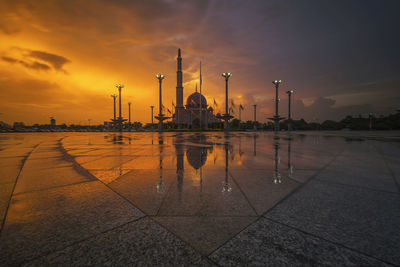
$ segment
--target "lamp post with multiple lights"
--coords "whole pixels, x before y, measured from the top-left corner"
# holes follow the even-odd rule
[[[279,80],[276,80],[271,82],[275,85],[276,90],[275,105],[275,116],[274,114],[273,118],[269,118],[269,119],[274,121],[274,128],[275,132],[278,132],[279,130],[279,121],[283,119],[284,118],[279,116],[278,108],[279,103],[278,92],[279,84],[283,81]]]
[[[291,111],[291,96],[294,92],[294,90],[290,90],[286,92],[288,95],[288,131],[291,131],[292,130],[292,126]]]
[[[159,120],[158,129],[161,133],[163,129],[163,121],[171,117],[167,117],[162,114],[162,80],[166,77],[162,74],[157,74],[156,77],[159,81],[159,114],[155,118]]]
[[[129,131],[131,131],[131,102],[128,102],[128,106],[129,116],[128,123]]]
[[[114,125],[113,126],[115,129],[115,123],[117,120],[116,108],[115,99],[118,97],[116,96],[118,95],[114,94],[110,96],[114,99],[114,119],[110,119],[112,120]]]
[[[224,120],[224,127],[225,131],[228,131],[229,129],[229,120],[234,117],[229,114],[228,101],[228,81],[229,79],[232,75],[232,73],[222,73],[222,75],[225,79],[226,91],[226,109],[225,114],[223,114],[219,116],[216,117],[223,120]]]
[[[122,115],[122,111],[121,102],[122,101],[121,96],[121,89],[125,87],[124,86],[123,84],[116,84],[115,86],[118,88],[119,92],[119,115],[118,119],[114,119],[114,124],[118,124],[118,127],[119,131],[122,131],[122,125],[125,120],[126,122],[126,119],[123,119]]]

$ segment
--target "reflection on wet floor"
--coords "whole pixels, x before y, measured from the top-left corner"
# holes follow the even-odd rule
[[[0,249],[7,265],[17,265],[64,248],[90,237],[129,223],[136,224],[135,220],[147,216],[146,221],[149,226],[156,222],[176,237],[183,240],[203,255],[208,255],[220,247],[250,224],[258,225],[267,217],[305,232],[310,229],[325,239],[337,237],[336,228],[353,234],[354,214],[362,210],[364,218],[369,218],[381,210],[393,207],[385,204],[372,210],[364,207],[364,202],[379,203],[393,203],[399,192],[395,178],[391,173],[398,173],[399,149],[392,145],[386,145],[320,134],[255,132],[209,133],[75,133],[2,135],[0,139],[0,163],[1,181],[0,218],[4,223],[0,238]],[[372,240],[386,233],[375,233],[389,228],[385,223],[398,211],[394,208],[381,216],[387,219],[380,221],[384,227],[375,228],[375,218],[370,225]],[[351,192],[359,190],[361,198],[365,192],[368,197],[359,202],[355,196],[351,201],[326,193],[335,190],[341,196],[351,196]],[[257,238],[271,232],[258,230],[253,234]],[[334,218],[340,218],[338,227],[329,228]],[[352,208],[357,207],[344,218],[340,214]],[[372,254],[367,248],[358,248]],[[349,244],[357,249],[358,243]],[[379,244],[385,244],[386,240],[381,240]]]
[[[284,178],[292,179],[295,175],[294,164],[300,170],[317,170],[327,163],[332,156],[339,151],[340,147],[329,141],[330,154],[322,153],[321,144],[315,142],[315,138],[307,139],[300,135],[289,136],[285,135],[275,136],[270,133],[233,133],[229,134],[217,133],[206,134],[200,133],[169,133],[129,134],[112,134],[85,136],[71,136],[64,139],[63,144],[68,153],[75,157],[78,162],[105,183],[109,183],[121,176],[133,170],[143,170],[160,169],[160,178],[159,191],[162,187],[162,170],[176,169],[178,184],[182,184],[186,173],[194,173],[199,175],[197,179],[201,185],[203,170],[218,170],[223,171],[227,174],[223,191],[230,191],[228,172],[234,170],[249,170],[260,169],[273,172],[270,178],[276,184],[281,184]],[[283,164],[287,165],[287,169],[282,170]],[[284,155],[287,160],[281,160]]]

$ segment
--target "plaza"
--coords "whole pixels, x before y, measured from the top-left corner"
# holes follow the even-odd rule
[[[232,132],[182,133],[178,132],[120,133],[9,133],[0,135],[0,217],[1,221],[0,244],[0,266],[82,265],[209,266],[239,266],[248,265],[281,266],[334,265],[383,266],[400,265],[400,132],[345,132],[279,132]]]

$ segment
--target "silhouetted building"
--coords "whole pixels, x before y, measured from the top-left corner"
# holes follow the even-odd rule
[[[185,107],[183,104],[183,96],[182,63],[181,51],[182,50],[178,49],[177,68],[177,78],[176,97],[176,101],[175,114],[173,114],[173,122],[178,125],[179,128],[198,128],[202,127],[207,128],[209,124],[213,123],[217,123],[221,121],[214,116],[214,111],[212,107],[208,107],[206,98],[197,91],[197,87],[194,93],[193,93],[187,98]],[[200,126],[200,119],[202,124]]]
[[[53,118],[51,118],[50,121],[50,126],[53,130],[56,126],[56,120]]]
[[[14,122],[13,127],[15,130],[21,130],[25,128],[25,126],[23,122]]]

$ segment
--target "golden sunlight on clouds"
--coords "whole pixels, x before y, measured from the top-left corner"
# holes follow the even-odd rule
[[[126,117],[128,100],[132,102],[132,116],[134,121],[150,122],[150,106],[158,103],[158,83],[154,76],[157,72],[165,74],[166,78],[163,82],[163,99],[165,107],[170,108],[175,101],[177,48],[182,47],[184,74],[184,99],[195,90],[195,85],[199,78],[199,60],[203,61],[203,91],[210,105],[215,99],[219,105],[216,111],[221,111],[224,104],[224,83],[219,74],[235,59],[243,58],[240,64],[253,64],[239,55],[233,55],[225,52],[223,47],[212,47],[208,50],[199,46],[197,34],[204,34],[200,21],[207,16],[207,6],[200,1],[178,7],[161,1],[162,8],[154,9],[153,3],[133,2],[127,8],[116,2],[106,2],[88,1],[76,3],[61,1],[2,1],[0,5],[2,16],[0,20],[0,68],[1,80],[0,119],[7,122],[22,121],[29,124],[36,123],[47,123],[50,117],[55,117],[58,123],[81,123],[91,119],[93,123],[101,123],[112,117],[112,99],[110,95],[117,92],[116,83],[126,84],[122,94],[123,110]],[[230,98],[237,98],[240,80],[240,75],[235,75],[231,82]],[[236,102],[246,104],[247,99],[242,95]],[[198,11],[192,15],[185,12],[194,8]]]

